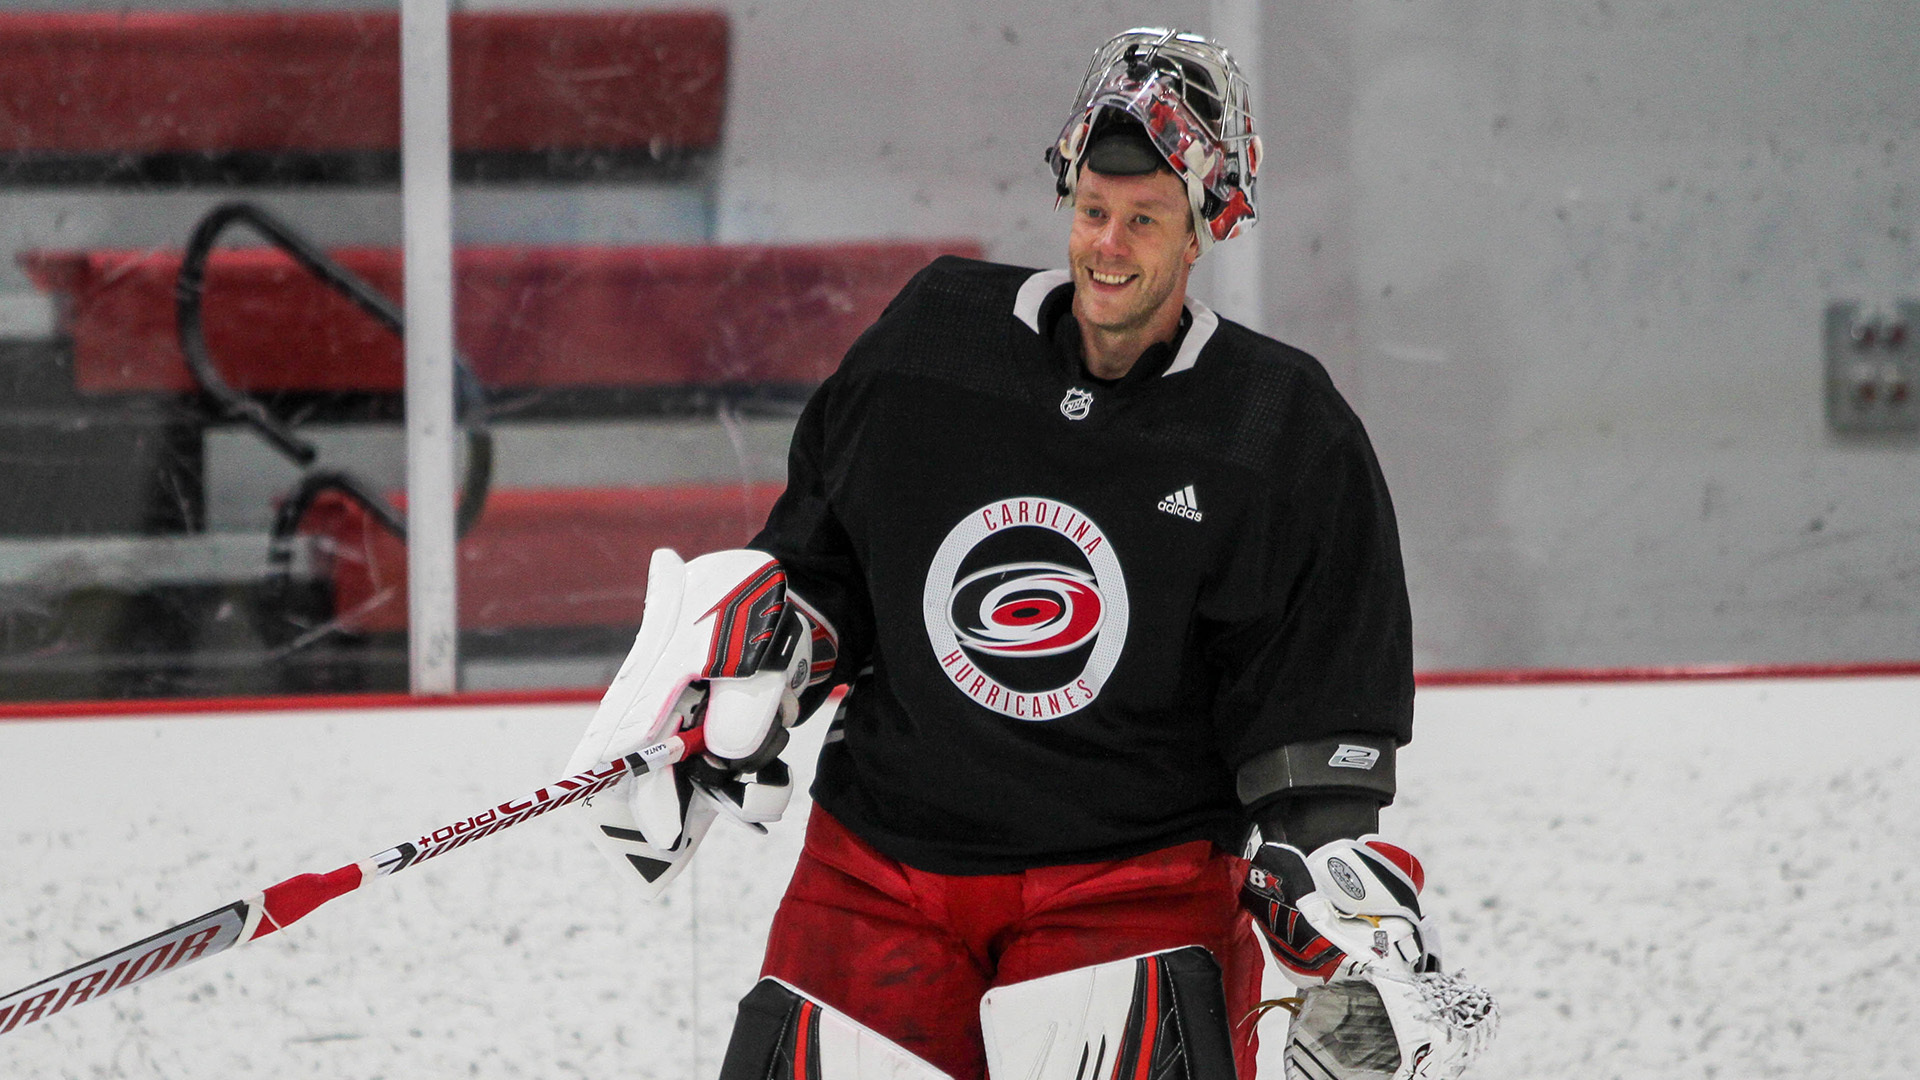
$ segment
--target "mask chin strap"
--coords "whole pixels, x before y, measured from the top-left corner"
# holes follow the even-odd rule
[[[1092,122],[1091,109],[1069,131],[1055,147],[1066,166],[1056,184],[1056,202],[1054,208],[1056,212],[1062,204],[1073,199],[1076,193],[1080,159],[1085,150],[1089,138]]]
[[[1191,212],[1191,220],[1199,245],[1199,255],[1204,256],[1215,242],[1210,223],[1205,216],[1204,209],[1207,192],[1199,180],[1190,175],[1184,175],[1183,179],[1187,190]]]

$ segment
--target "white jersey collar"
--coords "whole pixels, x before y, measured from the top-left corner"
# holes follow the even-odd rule
[[[1191,319],[1191,324],[1182,342],[1181,348],[1163,375],[1169,375],[1190,369],[1194,366],[1201,351],[1219,327],[1217,314],[1189,294],[1183,303]],[[1016,296],[1014,315],[1036,334],[1040,334],[1039,314],[1046,297],[1059,287],[1072,281],[1070,271],[1063,269],[1037,271],[1022,284]]]
[[[1055,269],[1036,272],[1024,282],[1017,293],[1014,314],[1036,334],[1042,333],[1039,323],[1039,311],[1047,296],[1057,288],[1070,282],[1071,278],[1070,270]]]

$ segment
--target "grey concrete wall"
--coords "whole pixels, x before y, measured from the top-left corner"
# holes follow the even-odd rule
[[[1840,443],[1824,431],[1818,327],[1828,300],[1920,294],[1913,202],[1920,186],[1920,9],[1908,4],[1701,1],[1692,3],[1372,4],[1352,8],[1349,73],[1327,74],[1328,94],[1348,100],[1346,195],[1335,221],[1352,239],[1335,257],[1350,276],[1351,309],[1289,325],[1328,354],[1373,427],[1404,512],[1424,659],[1444,665],[1591,664],[1920,656],[1920,477],[1915,444]],[[1300,264],[1296,246],[1274,263]]]
[[[1920,649],[1920,446],[1832,438],[1820,412],[1819,327],[1827,301],[1920,295],[1913,206],[1920,197],[1920,5],[1882,0],[1300,0],[1266,6],[1257,104],[1269,151],[1259,243],[1267,270],[1259,312],[1235,312],[1320,355],[1370,425],[1401,509],[1423,667],[1913,658]],[[921,5],[895,0],[732,1],[735,62],[715,227],[723,241],[970,235],[1007,262],[1057,263],[1066,233],[1040,159],[1093,46],[1111,31],[1146,20],[1205,26],[1209,4],[1093,2]],[[637,236],[589,208],[518,228],[509,197],[484,214],[488,236],[556,239]]]

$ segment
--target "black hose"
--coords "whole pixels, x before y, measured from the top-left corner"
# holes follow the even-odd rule
[[[271,213],[255,205],[239,201],[219,204],[199,221],[191,236],[174,286],[178,340],[190,374],[201,391],[215,402],[222,417],[247,423],[269,443],[304,469],[316,461],[317,450],[256,398],[231,386],[217,370],[207,347],[203,325],[206,270],[216,240],[231,224],[242,223],[284,252],[318,280],[343,295],[397,336],[404,333],[404,316],[396,304]],[[361,505],[382,527],[406,542],[405,518],[360,478],[338,469],[307,472],[277,510],[269,537],[269,586],[275,595],[284,595],[291,570],[292,540],[303,518],[322,491],[335,490]],[[467,461],[456,514],[456,536],[464,536],[478,520],[490,489],[494,446],[487,426],[484,393],[469,365],[455,353],[456,417],[466,435]]]
[[[403,318],[393,302],[333,260],[272,214],[248,202],[229,202],[218,205],[200,220],[190,237],[175,283],[176,321],[179,343],[189,370],[201,390],[215,401],[223,417],[248,423],[270,443],[303,467],[313,463],[317,452],[255,398],[231,387],[213,364],[203,332],[203,305],[206,269],[216,240],[231,224],[242,223],[286,253],[313,276],[344,295],[396,334],[402,332]]]

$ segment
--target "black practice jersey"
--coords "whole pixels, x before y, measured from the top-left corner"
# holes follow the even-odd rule
[[[1180,338],[1149,350],[1123,379],[1105,383],[1085,373],[1067,275],[944,257],[915,276],[807,404],[794,435],[787,489],[753,546],[782,560],[798,598],[829,621],[841,641],[836,680],[853,682],[841,732],[824,747],[812,793],[817,803],[890,858],[934,872],[974,874],[1119,858],[1198,838],[1234,846],[1243,820],[1233,774],[1248,759],[1286,744],[1352,731],[1409,739],[1412,708],[1410,617],[1392,506],[1364,430],[1314,358],[1217,316],[1189,299]]]

